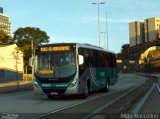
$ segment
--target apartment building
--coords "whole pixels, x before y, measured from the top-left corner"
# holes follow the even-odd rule
[[[137,21],[129,23],[129,29],[130,43],[130,47],[132,47],[132,46],[140,44],[145,42],[144,39],[144,23],[142,22]]]
[[[145,19],[144,22],[145,28],[144,33],[145,31],[145,42],[147,42],[157,40],[159,39],[160,23],[160,18],[158,18],[154,17],[154,18]]]
[[[3,13],[3,9],[4,8],[0,7],[0,13]]]
[[[3,8],[1,6],[0,8],[0,30],[3,30],[6,34],[11,36],[11,23],[9,21],[9,16],[4,14],[3,12]]]
[[[160,39],[160,18],[154,17],[153,18],[149,18],[144,20],[144,22],[141,22],[137,21],[129,23],[129,35],[130,43],[130,47],[140,44],[147,42],[150,42]]]

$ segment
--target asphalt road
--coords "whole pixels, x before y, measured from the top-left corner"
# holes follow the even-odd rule
[[[141,110],[141,113],[160,113],[160,93],[158,91],[157,87],[155,86],[150,96],[149,97]],[[159,88],[160,86],[160,79],[158,82]]]
[[[8,114],[12,114],[16,116],[18,116],[19,113],[24,113],[22,114],[31,115],[28,117],[34,117],[39,115],[57,110],[68,106],[82,102],[86,100],[87,99],[80,99],[76,97],[67,97],[57,98],[53,100],[48,100],[48,99],[45,95],[41,96],[36,96],[33,91],[24,91],[22,92],[16,92],[8,94],[1,94],[0,97],[0,112],[2,117],[7,115]],[[129,74],[125,75],[119,75],[118,83],[110,88],[110,92],[116,91],[130,87],[138,85],[144,82],[147,78],[142,76],[137,76]],[[89,99],[90,99],[97,96],[103,95],[103,93],[94,92],[96,93],[91,93],[88,98]]]

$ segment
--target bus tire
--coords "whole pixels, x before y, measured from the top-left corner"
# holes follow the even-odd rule
[[[101,89],[102,92],[108,92],[109,90],[109,79],[106,84],[105,88]]]
[[[89,94],[88,90],[87,92],[88,88],[87,86],[86,90],[87,88],[86,92],[81,95],[82,99],[86,99],[88,96],[88,92]]]
[[[88,80],[87,82],[87,86],[86,87],[85,93],[84,93],[80,96],[84,99],[86,99],[88,97],[89,93],[89,89],[90,85]]]
[[[109,81],[107,81],[105,90],[103,91],[108,92],[109,90]]]
[[[48,99],[52,100],[53,99],[56,97],[52,95],[47,95]]]

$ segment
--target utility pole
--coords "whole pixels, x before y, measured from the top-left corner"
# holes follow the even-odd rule
[[[34,54],[34,43],[32,38],[31,40],[31,44],[32,52],[32,56],[31,61],[32,59],[31,63],[32,61],[32,79],[33,81],[34,73],[34,68],[33,64]]]
[[[107,47],[107,51],[109,48],[108,38],[109,34],[108,36],[108,13],[106,13],[106,39]],[[109,13],[110,16],[112,14],[110,13]]]
[[[101,3],[97,2],[99,3],[91,3],[98,6],[98,36],[99,42],[99,46],[100,48],[101,39],[101,35],[100,32],[101,34],[100,29],[100,20],[99,9],[99,5],[104,4],[106,3],[104,2],[99,2]]]
[[[106,46],[107,48],[106,43],[106,32],[102,32],[100,33],[104,34],[104,46],[105,50],[107,50]]]
[[[16,74],[17,84],[17,88],[19,91],[19,79],[18,74],[19,76],[18,67],[18,51],[16,51],[16,59],[15,57],[16,61]]]
[[[14,50],[13,54],[15,61],[16,65],[15,63],[16,73],[17,86],[17,90],[19,90],[19,82],[20,84],[19,79],[18,64],[19,62],[18,61],[20,57],[19,54],[20,56],[19,52],[20,53],[18,48],[15,48],[15,52]]]

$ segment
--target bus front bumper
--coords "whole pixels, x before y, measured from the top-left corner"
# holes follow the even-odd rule
[[[34,82],[34,93],[37,95],[45,95],[45,94],[40,86],[37,82]]]
[[[65,87],[51,88],[43,88],[43,91],[48,95],[52,95],[56,96],[61,95],[74,95],[81,94],[81,92],[77,84],[75,85],[71,85],[73,84],[70,85]]]

